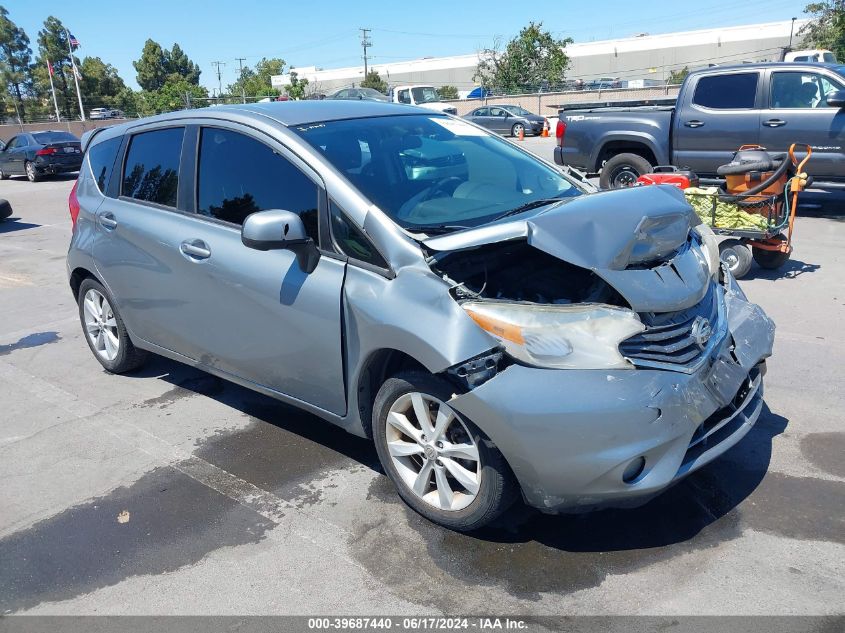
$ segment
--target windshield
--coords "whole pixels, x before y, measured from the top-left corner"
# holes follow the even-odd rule
[[[484,224],[506,213],[525,206],[526,210],[544,200],[578,196],[583,192],[556,170],[494,135],[462,121],[438,115],[394,116],[335,121],[300,126],[293,129],[307,142],[324,153],[327,159],[366,197],[402,227],[412,231],[446,231]]]
[[[44,145],[63,142],[79,142],[79,139],[68,132],[37,132],[32,134],[36,141],[40,144]]]
[[[505,106],[504,108],[513,114],[519,116],[527,116],[532,114],[531,112],[519,106]]]
[[[440,100],[439,95],[433,87],[416,87],[411,89],[414,101],[417,104],[423,103],[436,102]]]

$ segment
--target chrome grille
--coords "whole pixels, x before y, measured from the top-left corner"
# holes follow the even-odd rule
[[[690,367],[700,359],[708,345],[700,346],[693,335],[693,326],[698,316],[708,319],[712,332],[709,343],[720,334],[718,293],[712,284],[706,295],[698,304],[682,311],[667,313],[645,313],[639,315],[646,327],[645,331],[623,341],[619,348],[622,355],[630,359],[635,365],[654,366],[664,365],[668,368]]]

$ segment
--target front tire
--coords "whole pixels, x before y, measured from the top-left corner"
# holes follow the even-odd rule
[[[653,167],[649,161],[641,156],[631,153],[621,153],[609,159],[602,168],[600,178],[600,189],[613,189],[630,187],[635,184],[639,176],[652,172]]]
[[[373,410],[373,435],[379,459],[402,499],[414,510],[431,521],[450,529],[463,532],[475,530],[487,525],[511,506],[518,492],[516,481],[502,454],[489,438],[473,423],[463,418],[447,404],[455,388],[443,379],[420,371],[407,371],[387,379],[377,393]]]
[[[39,181],[42,178],[35,168],[34,164],[30,161],[26,161],[24,167],[26,176],[29,181],[34,183]]]
[[[525,133],[525,129],[524,125],[520,123],[517,123],[512,126],[511,133],[512,137],[519,137],[520,133],[521,130],[523,134]]]
[[[146,359],[147,353],[134,347],[112,297],[102,285],[94,279],[88,278],[81,283],[78,296],[79,315],[86,341],[95,357],[108,372],[118,374],[128,372],[141,366]]]
[[[0,170],[0,180],[6,180],[10,178],[10,174],[7,173],[1,169]]]

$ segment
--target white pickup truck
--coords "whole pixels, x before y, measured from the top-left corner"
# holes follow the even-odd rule
[[[440,97],[437,91],[433,86],[427,85],[403,85],[392,88],[389,96],[393,102],[414,105],[436,111],[454,115],[457,115],[457,110],[453,105],[441,102]]]

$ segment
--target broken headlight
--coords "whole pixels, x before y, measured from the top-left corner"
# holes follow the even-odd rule
[[[634,367],[621,355],[618,346],[622,341],[646,329],[638,317],[632,310],[599,304],[557,305],[524,304],[488,301],[469,301],[461,304],[464,310],[483,329],[499,340],[508,354],[516,360],[539,367],[565,369],[625,369]]]
[[[720,267],[720,258],[718,241],[715,234],[709,226],[702,223],[691,229],[697,237],[702,250],[706,258],[706,262],[711,276],[717,279]]]

